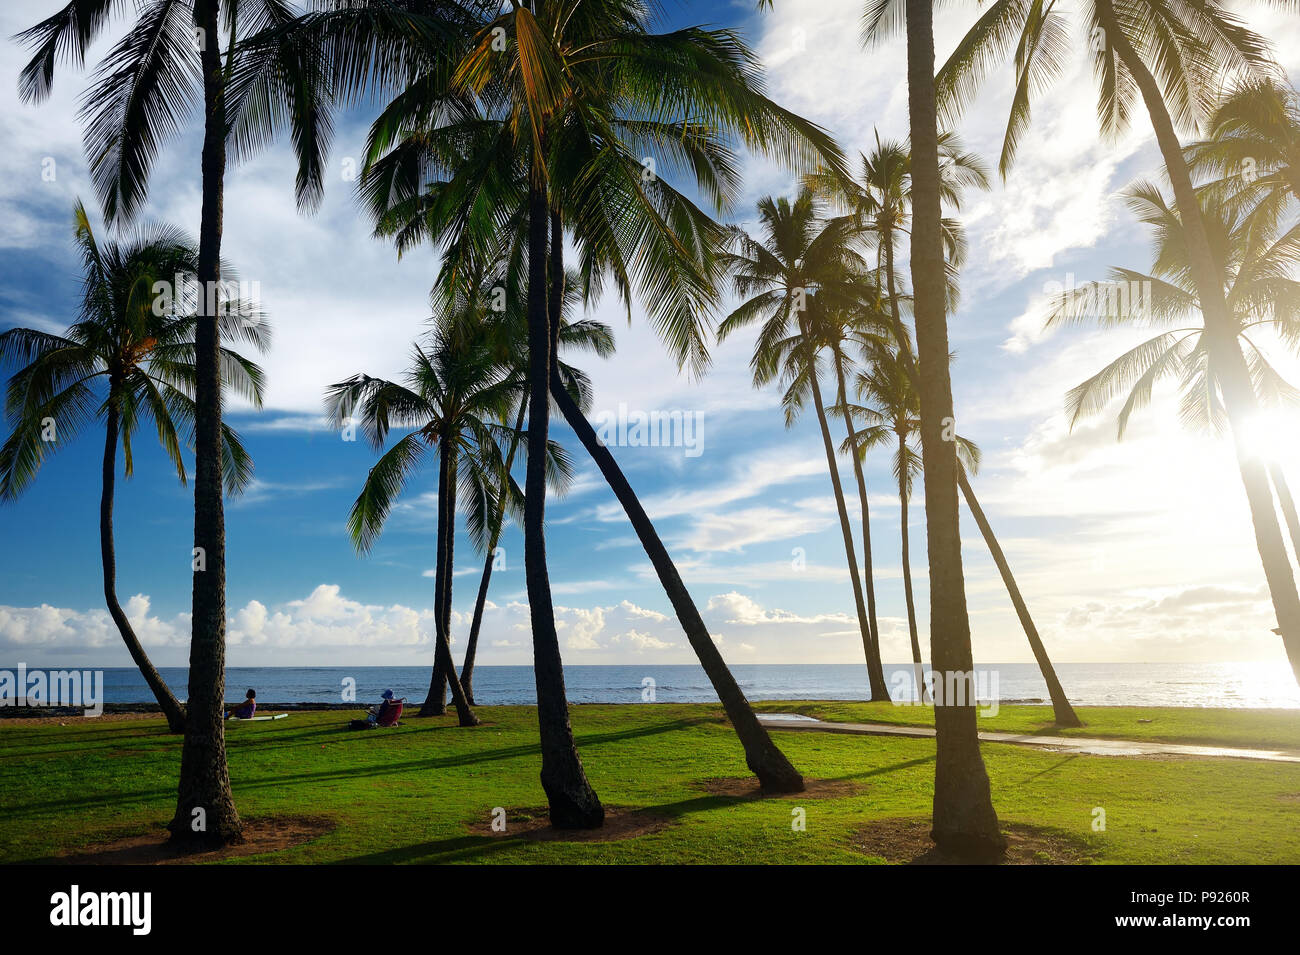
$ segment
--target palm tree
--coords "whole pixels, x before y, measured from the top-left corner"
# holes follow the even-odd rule
[[[336,425],[345,426],[357,415],[369,441],[380,450],[393,426],[414,428],[391,447],[371,470],[350,515],[349,528],[359,551],[371,549],[394,502],[429,448],[439,449],[438,532],[435,596],[436,655],[430,690],[420,715],[438,715],[445,710],[443,684],[449,682],[462,727],[478,723],[452,663],[449,638],[457,493],[458,484],[468,505],[468,524],[472,537],[484,545],[512,490],[498,441],[514,441],[515,434],[500,424],[519,400],[522,382],[512,367],[502,362],[471,299],[471,312],[451,315],[434,330],[428,349],[416,345],[405,385],[359,375],[331,387],[325,402]],[[564,454],[553,442],[546,450],[551,481],[561,480],[569,471]]]
[[[860,400],[868,403],[857,412],[869,422],[859,433],[858,454],[863,456],[870,447],[881,446],[892,440],[895,444],[893,467],[900,504],[901,559],[905,598],[914,668],[914,678],[919,701],[926,698],[923,662],[917,626],[910,562],[909,505],[914,480],[921,472],[921,460],[910,439],[918,428],[919,403],[900,353],[896,351],[892,354],[876,354],[869,357],[869,366],[855,375],[855,389]]]
[[[126,33],[101,62],[84,101],[85,144],[92,177],[108,221],[125,222],[136,216],[145,199],[152,165],[161,146],[180,132],[190,114],[201,105],[203,136],[200,161],[201,215],[196,276],[202,290],[195,334],[195,548],[205,559],[195,562],[188,703],[176,812],[169,826],[174,843],[195,849],[241,842],[242,828],[230,789],[224,742],[225,558],[222,458],[220,317],[204,307],[220,287],[224,178],[230,149],[238,161],[267,143],[282,128],[292,124],[299,161],[297,188],[300,203],[310,206],[320,195],[324,145],[329,141],[313,125],[324,79],[310,50],[282,43],[266,43],[255,58],[243,57],[243,39],[283,29],[292,14],[280,0],[152,0],[140,5]],[[112,0],[70,0],[64,8],[17,36],[36,51],[18,80],[23,100],[42,102],[51,90],[57,60],[83,66],[87,49],[112,25],[120,5]],[[229,40],[223,64],[220,40],[223,23]]]
[[[1176,379],[1182,392],[1180,416],[1185,425],[1202,431],[1223,432],[1229,420],[1224,387],[1224,350],[1212,339],[1191,271],[1188,232],[1178,208],[1169,204],[1158,185],[1141,181],[1125,192],[1130,210],[1155,233],[1155,255],[1150,273],[1114,268],[1108,281],[1094,281],[1057,297],[1046,322],[1048,326],[1096,322],[1102,327],[1137,327],[1158,330],[1154,336],[1124,353],[1069,393],[1066,404],[1072,428],[1082,418],[1102,412],[1119,395],[1125,398],[1118,415],[1118,437],[1122,440],[1132,413],[1148,404],[1156,384],[1165,379]],[[1236,338],[1247,357],[1256,402],[1265,408],[1300,402],[1300,393],[1281,377],[1254,336],[1268,329],[1293,348],[1300,344],[1300,282],[1290,277],[1300,261],[1296,246],[1300,226],[1281,227],[1261,218],[1252,207],[1224,201],[1212,190],[1201,191],[1201,221],[1207,225],[1215,260],[1223,263],[1225,296],[1236,326]],[[1300,546],[1300,526],[1286,481],[1276,461],[1263,461],[1275,484],[1294,543]],[[1148,290],[1137,307],[1115,308],[1116,289]],[[1261,460],[1258,449],[1238,447],[1238,454]]]
[[[11,360],[23,365],[10,380],[5,406],[12,430],[0,451],[0,500],[15,500],[34,479],[46,455],[67,444],[88,421],[103,420],[105,428],[100,515],[100,531],[104,594],[109,614],[174,733],[185,732],[185,711],[147,656],[117,598],[113,510],[118,446],[124,450],[126,477],[133,475],[132,437],[140,425],[151,420],[182,484],[188,479],[181,447],[192,446],[195,407],[192,391],[195,374],[194,319],[177,295],[170,296],[169,308],[155,294],[155,284],[192,279],[197,267],[196,251],[182,232],[166,227],[150,229],[125,240],[103,244],[97,239],[81,202],[75,206],[76,239],[85,272],[78,321],[62,336],[27,328],[11,328],[0,335],[0,361]],[[259,407],[263,389],[261,369],[232,350],[221,349],[223,383]],[[223,475],[228,493],[239,493],[251,477],[252,463],[234,431],[223,425]],[[233,303],[221,320],[227,335],[240,337],[264,351],[270,330],[261,317],[241,303]]]
[[[873,319],[864,321],[865,315],[851,307],[827,309],[820,324],[824,341],[830,353],[836,388],[836,409],[840,412],[847,434],[843,449],[850,456],[857,488],[862,519],[863,553],[863,573],[873,654],[872,663],[869,669],[873,684],[877,679],[883,682],[883,667],[881,663],[880,636],[876,605],[869,502],[857,431],[847,403],[847,383],[849,367],[844,347],[852,328],[859,334],[876,334],[865,327]],[[873,699],[878,697],[881,687],[873,686]],[[888,688],[883,688],[887,697]]]
[[[1211,191],[1232,209],[1243,208],[1276,223],[1300,200],[1300,99],[1294,90],[1272,76],[1239,82],[1220,100],[1207,123],[1207,137],[1184,149],[1190,174],[1204,183],[1198,189]]]
[[[495,559],[495,552],[504,526],[509,498],[503,483],[498,491],[497,507],[490,527],[490,536],[461,673],[461,680],[467,699],[473,704],[472,678],[479,634]],[[523,348],[525,315],[510,303],[519,301],[519,297],[506,297],[506,306],[492,323],[491,333],[498,349],[521,378],[527,374],[527,355]],[[614,349],[612,330],[606,324],[592,320],[570,320],[562,316],[557,338],[559,348],[587,350],[602,358],[612,356]],[[592,398],[590,381],[585,372],[557,358],[562,393],[585,414],[590,409]],[[502,477],[509,475],[518,446],[518,436],[523,433],[527,403],[520,398],[514,429],[509,436]],[[580,303],[579,286],[576,275],[571,273],[565,287],[563,310],[566,314]],[[492,288],[505,288],[504,283]]]
[[[851,339],[868,351],[886,348],[884,336],[893,335],[881,313],[879,288],[868,275],[854,271],[855,263],[848,259],[849,267],[835,280],[840,289],[834,294],[837,299],[846,292],[847,298],[819,311],[818,329],[831,358],[836,390],[836,409],[839,413],[848,435],[841,450],[849,455],[853,468],[862,518],[863,556],[863,573],[869,623],[874,654],[869,673],[873,677],[873,698],[887,698],[888,690],[883,685],[883,668],[880,663],[880,636],[876,604],[870,510],[862,458],[865,448],[861,447],[847,396],[847,382],[851,372],[845,348]],[[878,687],[874,685],[877,678],[882,685]]]
[[[448,117],[444,130],[472,122],[488,141],[473,152],[479,161],[457,166],[448,189],[440,190],[429,212],[443,230],[456,203],[468,213],[451,225],[466,241],[451,242],[451,249],[486,250],[501,238],[503,221],[526,227],[531,354],[534,360],[529,432],[537,440],[546,410],[541,381],[547,368],[545,322],[553,310],[538,279],[562,275],[562,237],[569,230],[579,251],[584,287],[596,296],[609,279],[625,302],[637,287],[655,326],[679,360],[700,371],[707,361],[705,316],[716,299],[711,259],[722,230],[657,173],[684,170],[720,208],[736,195],[740,181],[730,139],[798,165],[840,164],[837,150],[824,131],[775,105],[759,93],[755,60],[734,33],[693,28],[654,35],[650,12],[638,3],[604,0],[568,9],[517,6],[483,25],[476,47],[461,60],[450,86],[432,74],[396,101],[372,130],[371,159],[391,146],[409,119],[427,130],[431,117]],[[539,696],[544,776],[556,825],[597,826],[603,818],[572,744],[544,562],[540,515],[525,515],[525,539]],[[698,654],[717,656],[661,544],[635,512],[641,509],[604,454],[596,457],[624,504]],[[752,767],[757,756],[785,775],[785,788],[803,784],[748,713],[747,724],[737,723]],[[747,705],[742,695],[724,689],[719,693],[734,720]],[[585,444],[591,427],[555,396]],[[515,190],[512,163],[523,166],[526,189]],[[717,684],[725,676],[719,659],[705,662]],[[647,150],[658,154],[662,171],[643,161]],[[495,48],[502,31],[509,39],[506,51]],[[539,513],[544,501],[525,495]]]
[[[1269,230],[1275,229],[1300,199],[1300,98],[1293,89],[1272,77],[1238,82],[1217,105],[1207,125],[1208,138],[1191,144],[1184,150],[1191,174],[1204,182],[1197,188],[1232,213],[1246,214]],[[1293,552],[1300,559],[1300,517],[1278,461],[1270,460],[1267,467],[1292,540]]]
[[[876,131],[875,146],[870,153],[860,155],[860,175],[847,183],[833,173],[821,171],[805,178],[807,183],[819,196],[845,208],[856,217],[865,237],[871,240],[876,249],[876,270],[880,275],[879,284],[885,291],[896,333],[902,335],[902,303],[907,296],[894,265],[902,237],[909,235],[911,212],[911,155],[907,143],[894,140],[882,140]],[[973,188],[984,190],[989,188],[988,172],[980,156],[966,150],[960,138],[953,132],[941,132],[938,137],[941,201],[954,210],[960,209],[963,191]],[[944,216],[941,225],[948,266],[950,308],[955,308],[958,291],[954,274],[964,258],[965,244],[963,231],[957,220]]]
[[[1103,132],[1113,137],[1124,130],[1139,95],[1150,120],[1185,232],[1189,267],[1205,319],[1206,347],[1216,351],[1217,377],[1225,417],[1237,446],[1239,468],[1252,517],[1259,554],[1293,672],[1300,683],[1300,596],[1273,502],[1267,466],[1248,451],[1245,436],[1258,409],[1248,355],[1243,353],[1221,281],[1223,263],[1216,260],[1210,236],[1213,226],[1205,221],[1177,129],[1198,132],[1221,82],[1229,73],[1244,81],[1263,79],[1275,70],[1266,42],[1212,0],[1187,4],[1178,0],[1094,0],[1085,9],[1086,25],[1095,39],[1092,57],[1099,90],[1099,111]],[[1067,22],[1062,14],[1030,0],[996,0],[955,50],[936,81],[949,111],[955,113],[979,85],[987,69],[1017,43],[1016,64],[1017,87],[1000,163],[1004,176],[1014,156],[1016,143],[1029,122],[1030,92],[1041,92],[1061,71]]]
[[[940,172],[932,0],[873,0],[865,14],[864,39],[873,41],[891,28],[905,27],[906,34],[911,164],[912,229],[910,263],[917,345],[916,386],[919,398],[930,583],[932,664],[957,697],[936,700],[936,766],[932,837],[943,850],[977,857],[1001,855],[1005,851],[979,746],[972,675],[973,665],[962,562],[957,492],[959,469],[955,443],[943,438],[954,420],[946,314],[947,287],[942,225],[942,180]]]
[[[811,395],[822,435],[838,513],[867,666],[872,700],[889,700],[877,643],[869,619],[833,441],[830,434],[818,374],[819,356],[837,310],[858,301],[858,286],[848,239],[853,225],[848,219],[823,220],[812,192],[805,188],[794,201],[764,197],[757,205],[764,239],[756,241],[739,229],[731,230],[735,251],[725,258],[741,303],[718,327],[718,341],[756,321],[762,322],[751,361],[755,387],[763,387],[779,377],[786,388],[783,398],[787,427],[792,425],[807,398]]]
[[[1291,539],[1293,554],[1300,563],[1300,516],[1281,467],[1277,460],[1269,461],[1269,472],[1281,506]]]

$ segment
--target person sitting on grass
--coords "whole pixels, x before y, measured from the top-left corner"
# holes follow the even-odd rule
[[[256,694],[254,689],[251,688],[247,690],[245,701],[233,707],[227,715],[226,718],[248,719],[252,718],[256,711]]]

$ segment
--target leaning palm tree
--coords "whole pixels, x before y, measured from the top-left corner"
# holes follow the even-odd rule
[[[824,221],[812,192],[804,188],[794,202],[765,196],[757,205],[764,239],[756,241],[739,228],[732,229],[733,252],[724,259],[742,303],[717,327],[720,342],[742,327],[761,322],[750,364],[755,387],[764,387],[779,377],[785,387],[783,399],[787,426],[792,426],[807,399],[811,397],[822,436],[841,529],[867,667],[872,700],[889,700],[878,643],[867,613],[854,542],[820,384],[819,355],[843,309],[859,302],[861,268],[856,268],[850,244],[852,222],[845,218]]]
[[[1225,351],[1213,337],[1191,273],[1188,231],[1177,208],[1169,204],[1157,183],[1139,182],[1125,192],[1130,210],[1155,233],[1155,257],[1149,274],[1125,268],[1112,268],[1110,279],[1092,282],[1061,294],[1051,305],[1047,325],[1095,323],[1104,328],[1137,327],[1157,332],[1069,392],[1066,405],[1071,427],[1085,417],[1103,412],[1117,397],[1124,397],[1117,416],[1118,436],[1122,440],[1132,414],[1149,403],[1156,386],[1165,379],[1177,380],[1181,393],[1180,418],[1187,427],[1210,432],[1224,432],[1230,420],[1225,394]],[[1250,208],[1218,201],[1212,191],[1201,192],[1201,221],[1207,225],[1215,258],[1224,264],[1225,296],[1236,326],[1235,338],[1247,357],[1255,400],[1262,408],[1300,404],[1300,392],[1285,380],[1270,361],[1257,336],[1270,331],[1293,349],[1300,345],[1300,282],[1291,277],[1300,265],[1300,226],[1269,228]],[[1268,462],[1296,545],[1300,545],[1294,506],[1280,467]],[[1238,462],[1261,460],[1258,450],[1236,442]]]
[[[174,843],[199,849],[242,841],[242,828],[230,788],[224,745],[225,583],[220,318],[205,307],[220,287],[224,179],[229,157],[237,161],[253,153],[284,127],[293,125],[299,161],[297,188],[300,203],[311,206],[321,193],[323,150],[330,136],[313,124],[325,80],[312,49],[278,42],[264,43],[256,58],[245,56],[245,39],[282,29],[293,17],[284,0],[150,0],[139,4],[124,36],[110,49],[94,75],[82,109],[89,169],[108,220],[130,221],[143,206],[154,161],[160,148],[179,134],[192,114],[200,110],[203,128],[200,162],[201,211],[196,276],[202,290],[195,334],[195,548],[205,556],[194,572],[188,706],[176,811],[169,827]],[[35,51],[19,78],[19,93],[26,102],[43,102],[52,89],[56,64],[63,61],[82,68],[88,48],[112,27],[123,4],[110,0],[71,0],[61,9],[17,37]],[[229,42],[222,58],[222,27]]]
[[[0,449],[0,500],[14,500],[31,484],[46,456],[68,443],[88,423],[102,419],[105,429],[100,512],[100,533],[104,596],[109,614],[174,733],[185,732],[185,711],[148,657],[117,598],[113,509],[119,444],[125,456],[125,477],[133,475],[132,438],[142,423],[152,422],[182,484],[188,480],[182,449],[192,447],[196,409],[192,394],[195,377],[195,317],[172,283],[192,281],[197,269],[197,251],[181,231],[167,227],[152,228],[125,239],[103,243],[97,239],[81,202],[75,206],[75,234],[84,274],[78,321],[60,336],[28,328],[11,328],[0,335],[0,362],[13,361],[23,366],[10,379],[5,406],[12,432]],[[262,370],[235,351],[221,349],[223,384],[259,407],[263,389]],[[221,322],[228,337],[239,337],[264,351],[270,330],[260,315],[244,303],[230,302]],[[252,463],[234,430],[222,425],[223,477],[228,494],[241,492],[252,475]],[[169,296],[156,295],[156,282],[173,291]]]
[[[481,252],[512,231],[504,223],[527,230],[529,345],[534,377],[529,411],[532,440],[543,440],[546,409],[542,386],[554,351],[548,329],[563,291],[558,280],[542,288],[548,265],[553,280],[563,275],[563,236],[569,232],[577,246],[585,290],[597,296],[609,282],[628,304],[635,289],[645,302],[651,321],[679,360],[700,371],[707,362],[707,315],[716,298],[712,259],[722,230],[665,181],[663,173],[685,172],[722,208],[737,195],[739,183],[733,141],[799,166],[840,165],[838,153],[826,132],[775,105],[761,94],[754,58],[733,33],[690,28],[663,34],[652,33],[654,13],[640,3],[606,0],[565,8],[517,6],[483,25],[477,46],[459,64],[449,85],[434,74],[396,100],[372,131],[371,161],[399,139],[405,123],[427,127],[432,116],[445,131],[464,119],[484,134],[471,162],[454,164],[450,188],[438,190],[430,207],[434,233],[457,231],[452,248]],[[540,494],[526,495],[525,540],[543,745],[543,780],[557,826],[595,826],[604,818],[573,747],[544,560]],[[802,780],[763,732],[723,663],[666,552],[617,465],[551,374],[550,392],[617,494],[746,748],[747,761],[767,788],[802,789]]]
[[[413,131],[388,153],[369,166],[360,186],[382,235],[392,237],[400,253],[438,231],[438,221],[473,222],[484,208],[515,208],[508,192],[513,179],[518,198],[526,194],[526,171],[513,170],[507,149],[487,157],[478,151],[500,143],[485,144],[485,123]],[[667,550],[610,449],[603,444],[585,413],[589,399],[573,388],[572,371],[561,361],[551,379],[551,397],[621,503],[664,587],[686,635],[743,745],[747,763],[766,792],[802,791],[803,780],[760,723],[722,657]],[[507,316],[515,314],[526,296],[520,291],[526,282],[527,217],[515,213],[507,218],[503,227],[486,236],[470,230],[454,233],[444,249],[440,286],[449,291],[460,276],[477,274],[477,260],[484,255],[503,257],[503,269],[492,288]],[[690,207],[663,184],[646,192],[628,192],[608,209],[646,216],[635,229],[607,227],[609,237],[627,236],[635,245],[615,251],[622,256],[649,247],[654,257],[671,256],[685,247],[676,237],[667,242],[658,230],[666,222],[678,220]],[[550,304],[562,298],[566,311],[575,296],[590,299],[592,282],[571,271],[567,280],[551,284]],[[551,215],[550,276],[563,275],[562,234],[559,216]],[[481,583],[466,659],[470,661],[486,595],[485,583]],[[571,334],[568,323],[561,326],[559,341],[563,345]],[[690,232],[713,228],[703,218]],[[451,180],[436,180],[439,170],[453,176]],[[615,274],[628,275],[627,264],[620,264]],[[446,211],[453,198],[465,204]],[[372,133],[373,138],[384,123],[382,116]],[[525,341],[521,328],[516,341]]]
[[[830,355],[830,363],[836,390],[835,410],[839,412],[847,434],[842,450],[850,457],[857,488],[862,521],[863,571],[869,623],[877,664],[880,657],[880,635],[876,604],[875,579],[869,501],[862,458],[866,449],[860,446],[854,418],[848,403],[848,381],[851,376],[851,363],[846,350],[851,340],[870,352],[886,349],[888,339],[893,334],[883,313],[879,288],[871,275],[854,271],[859,264],[848,258],[847,267],[834,281],[838,287],[835,297],[839,298],[839,291],[847,292],[847,297],[819,314],[818,330]],[[876,667],[880,676],[883,680],[883,667]]]
[[[1094,0],[1083,7],[1084,27],[1093,36],[1092,59],[1098,83],[1098,107],[1103,133],[1113,137],[1124,131],[1139,96],[1151,122],[1185,235],[1189,270],[1205,320],[1206,346],[1216,352],[1217,377],[1225,418],[1240,447],[1259,406],[1252,380],[1250,353],[1243,351],[1221,279],[1223,263],[1216,258],[1211,239],[1213,223],[1205,221],[1178,132],[1200,133],[1220,86],[1230,77],[1241,83],[1262,79],[1277,71],[1266,42],[1213,0]],[[987,70],[1016,46],[1015,67],[1017,85],[1000,165],[1005,176],[1029,119],[1031,94],[1043,91],[1061,72],[1069,23],[1064,14],[1033,0],[996,0],[955,50],[936,81],[944,104],[955,114],[979,86]],[[1267,466],[1249,454],[1239,454],[1240,472],[1254,526],[1257,547],[1294,677],[1300,682],[1300,595],[1274,507]]]
[[[872,43],[891,29],[906,29],[912,230],[910,258],[917,353],[915,381],[919,398],[930,582],[931,664],[955,690],[956,699],[939,699],[935,708],[936,760],[932,837],[942,849],[974,857],[1001,855],[1005,850],[979,746],[973,684],[967,675],[973,672],[969,614],[966,605],[957,490],[960,471],[954,443],[944,438],[955,417],[948,360],[946,259],[942,231],[942,184],[934,69],[933,0],[870,0],[864,17],[864,40]]]
[[[876,409],[861,409],[858,413],[881,420],[864,430],[864,441],[873,445],[888,440],[890,431],[896,436],[898,444],[894,465],[895,474],[901,484],[906,476],[906,490],[900,490],[903,531],[903,565],[906,595],[913,640],[914,666],[920,667],[920,655],[913,616],[908,554],[907,503],[913,477],[921,471],[921,458],[907,441],[919,428],[918,407],[915,392],[915,362],[910,348],[895,349],[882,356],[876,342],[869,342],[865,350],[869,371],[859,373],[857,384],[859,395],[875,401]],[[955,433],[959,465],[959,487],[1003,580],[1049,693],[1055,724],[1064,727],[1078,727],[1083,725],[1065,693],[1000,544],[970,485],[969,476],[978,472],[981,456],[979,447],[967,438]]]
[[[733,33],[695,29],[653,34],[652,12],[636,0],[595,0],[574,6],[516,4],[484,26],[477,46],[457,66],[452,85],[487,104],[489,116],[510,119],[502,127],[527,168],[529,354],[531,361],[529,435],[534,444],[525,490],[525,557],[543,749],[543,778],[555,825],[586,828],[600,825],[604,814],[577,757],[568,718],[545,556],[543,521],[545,488],[540,469],[541,444],[546,438],[554,343],[552,328],[560,290],[544,288],[549,264],[552,276],[562,276],[562,237],[568,226],[582,250],[584,278],[609,273],[625,296],[635,282],[652,317],[683,359],[701,368],[706,354],[699,320],[714,296],[709,273],[693,265],[710,231],[709,223],[659,179],[647,190],[640,145],[662,149],[669,157],[704,158],[688,167],[708,194],[725,195],[735,177],[728,154],[699,153],[698,141],[710,141],[706,126],[760,149],[803,158],[835,154],[828,136],[818,128],[774,106],[756,88],[753,59]],[[673,207],[670,216],[638,214],[638,228],[630,228],[626,211],[645,210],[647,193]],[[496,42],[502,30],[510,41],[502,52]]]

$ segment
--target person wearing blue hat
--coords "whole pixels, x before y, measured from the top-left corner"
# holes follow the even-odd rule
[[[400,712],[404,699],[396,700],[392,689],[386,689],[381,695],[382,702],[377,706],[370,709],[369,721],[380,726],[394,725],[396,715]]]

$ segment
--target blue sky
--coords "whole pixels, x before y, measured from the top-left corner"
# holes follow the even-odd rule
[[[1094,332],[1042,333],[1044,285],[1101,276],[1109,264],[1147,265],[1147,242],[1114,194],[1156,168],[1154,149],[1142,125],[1118,144],[1098,141],[1091,83],[1081,54],[1072,74],[1040,104],[1011,179],[968,201],[963,215],[972,239],[962,307],[951,321],[959,429],[982,445],[987,463],[976,484],[1052,652],[1060,660],[1275,660],[1282,663],[1234,464],[1225,443],[1178,431],[1169,395],[1161,395],[1119,446],[1110,416],[1069,432],[1062,416],[1063,393],[1121,351],[1128,340]],[[228,411],[257,462],[256,484],[227,508],[230,662],[237,665],[426,663],[430,652],[435,472],[415,480],[371,555],[356,555],[343,522],[375,453],[322,427],[320,398],[325,385],[357,372],[396,376],[427,316],[426,291],[437,264],[423,249],[402,259],[369,235],[342,170],[360,148],[369,115],[362,110],[338,129],[324,208],[307,218],[293,209],[291,160],[282,146],[229,173],[224,254],[259,291],[274,330],[266,409]],[[717,347],[712,372],[698,383],[679,375],[634,307],[631,325],[611,299],[592,310],[615,327],[619,351],[610,361],[582,359],[597,384],[595,410],[680,410],[701,416],[704,451],[691,457],[680,448],[615,448],[728,659],[738,662],[858,662],[861,650],[825,461],[813,419],[785,429],[775,393],[750,386],[746,334]],[[0,664],[129,664],[102,606],[97,518],[100,441],[91,431],[51,459],[21,501],[0,508]],[[24,52],[7,40],[0,48],[0,206],[0,324],[61,329],[72,317],[79,273],[71,245],[71,207],[77,196],[94,205],[75,116],[83,79],[68,71],[42,108],[21,105],[14,89]],[[565,661],[570,663],[691,662],[693,657],[621,510],[562,424],[554,435],[571,446],[580,471],[571,494],[548,504],[548,549]],[[867,149],[875,125],[885,137],[906,135],[902,41],[864,52],[857,43],[858,2],[803,0],[757,16],[748,4],[673,4],[669,23],[711,23],[741,28],[764,59],[775,99],[830,128],[849,150]],[[158,664],[181,664],[187,656],[192,497],[141,433],[133,480],[119,483],[116,508],[119,595]],[[886,456],[876,456],[867,469],[885,659],[900,663],[909,657],[899,567],[899,509]],[[995,571],[966,520],[968,582],[977,660],[1000,663],[1031,659]],[[530,663],[521,539],[513,527],[504,540],[506,567],[494,577],[481,663]],[[156,165],[146,217],[198,230],[197,125],[191,124]],[[968,143],[992,161],[1005,117],[1009,72],[1002,70],[960,128]],[[790,173],[750,157],[745,198],[730,218],[745,224],[759,195],[793,191]],[[459,539],[454,632],[461,649],[482,561]],[[1299,30],[1282,15],[1244,7],[1294,71]],[[7,37],[51,12],[53,2],[16,0],[0,10],[0,31]],[[918,604],[925,627],[924,514],[918,492],[910,517]],[[937,38],[943,56],[971,19],[946,7]],[[1275,422],[1269,441],[1293,454],[1293,421]],[[56,161],[55,182],[40,176],[45,158]]]

